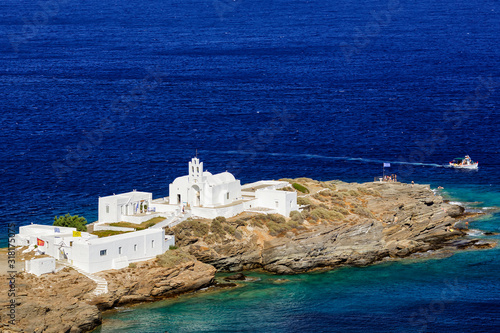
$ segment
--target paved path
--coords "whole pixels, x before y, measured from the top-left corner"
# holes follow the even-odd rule
[[[75,266],[68,263],[69,262],[60,261],[59,259],[58,263],[65,266],[70,267],[74,269],[95,282],[96,282],[97,286],[93,293],[95,295],[99,295],[103,294],[108,293],[108,285],[107,281],[103,278],[86,272]]]

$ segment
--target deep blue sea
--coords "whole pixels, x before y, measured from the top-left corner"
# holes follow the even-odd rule
[[[96,220],[98,197],[132,190],[152,191],[155,197],[168,196],[168,183],[187,172],[187,163],[196,153],[210,172],[230,171],[244,183],[264,179],[305,176],[321,180],[368,181],[382,174],[382,163],[392,163],[385,173],[398,173],[398,180],[444,186],[447,197],[478,207],[500,206],[499,106],[500,102],[500,6],[497,0],[345,1],[265,0],[87,0],[3,0],[0,5],[0,154],[1,196],[0,245],[7,246],[7,224],[52,223],[55,214],[82,214],[90,221]],[[101,332],[390,332],[491,332],[500,329],[500,250],[463,252],[446,259],[385,264],[366,268],[348,268],[326,273],[286,277],[289,281],[277,285],[275,276],[252,273],[262,280],[235,290],[191,296],[139,307],[107,316]],[[451,159],[467,154],[480,163],[479,172],[462,172],[444,167]],[[500,232],[500,217],[492,214],[473,224],[476,229]]]

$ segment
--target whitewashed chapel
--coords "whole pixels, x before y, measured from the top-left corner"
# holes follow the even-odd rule
[[[229,172],[214,174],[204,170],[203,163],[195,156],[188,164],[188,174],[177,178],[169,185],[170,196],[153,200],[152,193],[135,191],[103,197],[99,197],[98,221],[92,225],[95,230],[135,231],[128,233],[101,238],[85,232],[79,233],[74,228],[34,225],[21,227],[16,239],[18,245],[36,246],[39,251],[59,260],[67,260],[72,264],[88,273],[92,273],[110,269],[126,268],[131,262],[150,259],[168,250],[171,245],[176,245],[174,236],[165,235],[164,227],[168,226],[172,227],[190,217],[195,217],[211,219],[220,216],[228,218],[235,216],[245,211],[270,214],[275,213],[288,217],[291,212],[298,209],[296,192],[283,190],[290,183],[283,181],[260,181],[243,185]],[[126,221],[137,225],[155,217],[164,217],[163,221],[145,230],[140,231],[130,228],[110,226],[109,223]],[[37,274],[43,268],[37,268]]]
[[[245,211],[280,214],[288,217],[291,211],[298,210],[296,192],[281,190],[291,184],[283,181],[261,181],[243,185],[229,172],[214,174],[204,170],[204,164],[195,156],[188,164],[188,174],[177,178],[169,185],[169,197],[152,200],[152,193],[136,191],[99,198],[99,224],[124,221],[135,223],[141,223],[153,217],[160,216],[172,219],[181,215],[210,219],[218,216],[222,216],[227,218],[235,216]]]

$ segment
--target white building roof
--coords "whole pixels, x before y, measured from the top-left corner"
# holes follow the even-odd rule
[[[226,171],[226,172],[221,173],[207,177],[207,181],[209,185],[217,185],[230,183],[235,181],[236,180],[234,176],[230,173]]]
[[[104,244],[118,240],[131,239],[138,237],[142,237],[146,235],[158,233],[164,233],[163,229],[159,228],[154,228],[156,229],[147,229],[139,231],[131,232],[123,234],[105,237],[100,238],[96,238],[85,240],[83,240],[87,243],[91,245]]]
[[[117,202],[121,203],[125,202],[132,201],[140,200],[146,197],[152,196],[152,193],[148,192],[136,191],[133,191],[129,192],[117,194],[109,195],[111,196],[99,197],[102,199],[109,198],[113,198],[117,200]]]
[[[32,225],[21,226],[19,230],[19,234],[22,235],[43,236],[52,235],[58,236],[62,234],[72,234],[72,232],[78,230],[73,227],[64,227],[47,225],[35,224],[30,224]],[[55,232],[56,228],[58,228],[59,232]]]

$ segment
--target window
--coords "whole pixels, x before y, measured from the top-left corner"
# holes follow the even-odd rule
[[[194,166],[192,166],[192,171],[194,174]]]
[[[137,251],[137,244],[134,244],[134,251]]]
[[[197,173],[199,173],[199,167],[197,167]]]
[[[106,249],[104,250],[100,250],[100,256],[104,256],[107,255],[107,250]]]
[[[154,248],[154,240],[152,240],[151,245],[152,248]]]
[[[109,205],[107,205],[106,208],[106,212],[108,215],[109,211]]]
[[[229,200],[229,193],[227,193],[227,200]]]
[[[73,244],[73,241],[70,241],[70,248]]]
[[[277,201],[275,201],[276,208],[280,207],[279,206],[279,202]]]
[[[121,254],[122,254],[122,247],[119,247],[118,249],[118,253]]]

